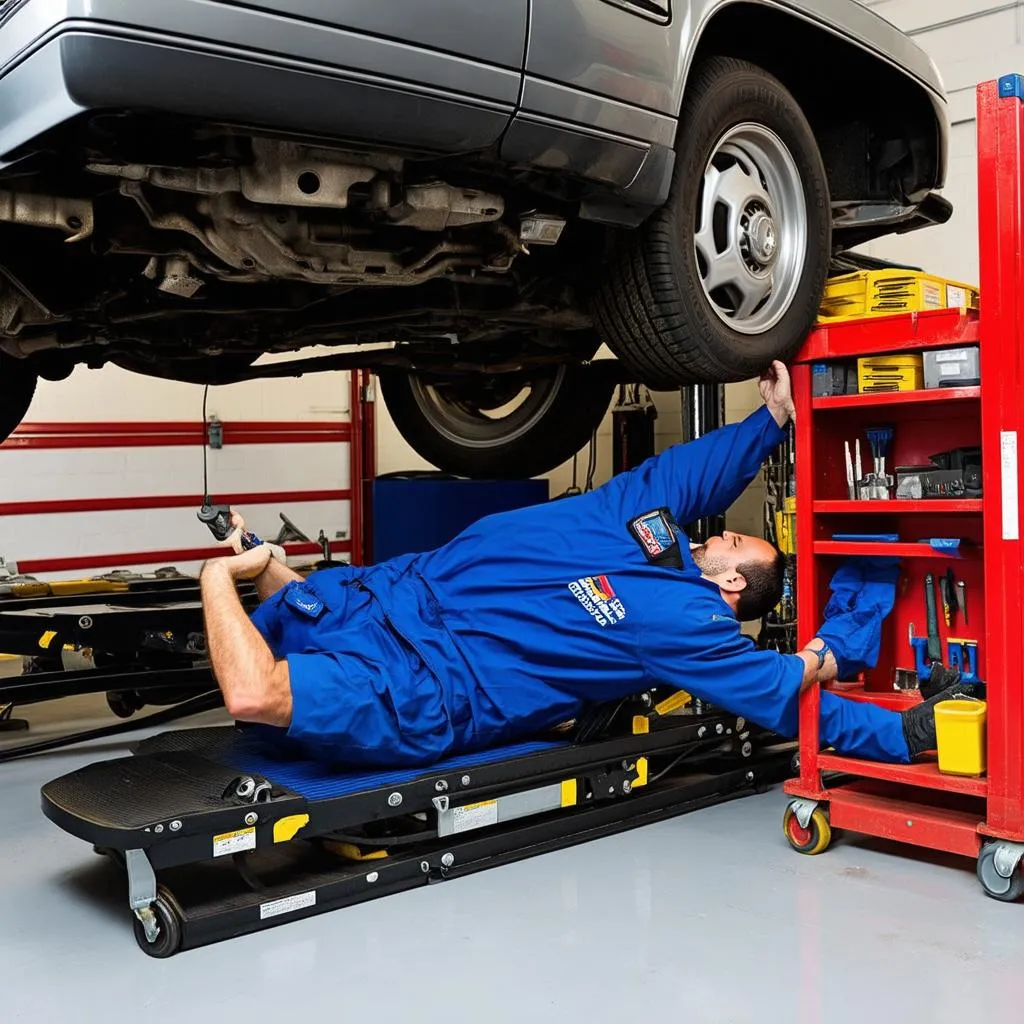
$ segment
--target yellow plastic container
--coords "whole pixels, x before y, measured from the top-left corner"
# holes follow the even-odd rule
[[[987,706],[984,701],[970,700],[954,700],[937,703],[935,710],[939,769],[942,773],[969,776],[980,776],[986,772],[986,726]]]
[[[827,283],[819,313],[819,323],[828,324],[875,316],[881,316],[933,309],[954,308],[977,310],[979,306],[979,292],[976,286],[919,272],[893,268],[874,271],[861,271],[831,278]]]
[[[858,389],[860,393],[872,393],[922,390],[924,386],[923,356],[919,354],[885,354],[885,355],[858,358]]]

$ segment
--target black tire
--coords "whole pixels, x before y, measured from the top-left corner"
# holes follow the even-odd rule
[[[593,299],[593,311],[600,335],[624,364],[650,387],[667,390],[688,383],[729,383],[757,376],[775,359],[789,360],[811,330],[817,317],[827,274],[831,245],[831,215],[827,176],[812,129],[792,95],[778,80],[753,64],[732,58],[715,57],[705,60],[691,75],[683,103],[673,183],[669,201],[614,255]],[[765,318],[765,330],[758,330],[755,318],[747,322],[749,334],[736,330],[717,313],[703,286],[695,245],[699,209],[708,162],[727,133],[741,125],[754,125],[781,141],[800,177],[792,186],[792,206],[802,191],[807,231],[796,230],[774,248],[788,227],[781,217],[770,244],[776,253],[775,272],[789,264],[794,271],[785,277],[796,288],[787,304],[782,304],[788,290],[780,285],[778,300],[770,297],[766,304],[780,303],[777,322]],[[805,238],[802,261],[796,239]],[[767,259],[763,235],[759,258]]]
[[[545,368],[512,377],[486,377],[446,382],[435,375],[428,379],[405,371],[388,371],[380,375],[381,390],[390,415],[401,435],[420,456],[445,473],[467,478],[518,479],[539,476],[560,466],[584,447],[608,411],[615,385],[611,376],[594,366],[565,365]],[[526,382],[539,397],[518,420],[515,413],[494,420],[483,413],[502,407],[501,396],[516,393]]]
[[[22,421],[30,406],[35,393],[37,382],[37,375],[27,362],[0,352],[0,442],[6,439]]]
[[[182,938],[182,926],[180,914],[173,899],[164,889],[160,888],[156,900],[151,906],[157,918],[158,932],[156,940],[151,943],[146,939],[144,928],[137,917],[133,918],[134,933],[138,946],[149,956],[160,959],[171,957],[180,949]]]

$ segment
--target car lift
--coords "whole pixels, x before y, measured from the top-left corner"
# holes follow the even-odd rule
[[[270,757],[262,729],[232,726],[165,732],[140,742],[131,756],[93,763],[48,783],[42,790],[43,813],[57,825],[125,866],[137,944],[150,956],[164,958],[176,952],[612,834],[767,788],[789,774],[794,747],[720,713],[696,714],[684,694],[673,694],[659,703],[651,691],[609,709],[600,708],[556,735],[502,749],[455,758],[422,770],[336,773],[312,761],[283,759],[278,744]]]

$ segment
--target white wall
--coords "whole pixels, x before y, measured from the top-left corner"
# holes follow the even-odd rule
[[[974,284],[978,282],[978,250],[976,112],[976,85],[1009,73],[1024,73],[1024,3],[1010,4],[996,0],[867,0],[866,5],[912,36],[932,57],[942,74],[948,95],[951,128],[950,161],[944,194],[955,206],[950,223],[899,237],[881,239],[864,248],[869,254],[922,267],[929,271]]]
[[[202,446],[192,446],[0,450],[0,503],[47,500],[202,494]],[[214,542],[206,527],[196,520],[194,508],[0,516],[0,555],[13,562],[156,551],[209,548]],[[25,422],[185,421],[201,424],[203,388],[135,375],[110,367],[94,371],[80,366],[66,382],[41,382]],[[208,451],[210,489],[213,494],[340,490],[349,488],[349,444],[338,441],[326,443],[227,444],[221,449]],[[294,379],[249,382],[210,389],[206,412],[224,421],[268,421],[335,422],[349,419],[349,385],[347,373],[325,373]],[[253,504],[245,509],[248,524],[263,537],[275,538],[281,525],[278,512],[284,512],[315,541],[322,528],[331,540],[349,536],[349,505],[346,500]],[[79,569],[41,574],[45,578],[75,577],[87,570]],[[181,571],[195,571],[199,562],[175,560]],[[161,563],[130,564],[132,569],[152,568]]]

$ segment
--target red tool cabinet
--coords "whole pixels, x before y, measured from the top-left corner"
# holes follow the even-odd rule
[[[805,853],[822,853],[836,828],[977,858],[979,879],[988,895],[1008,901],[1024,893],[1024,657],[1024,562],[1018,501],[1024,486],[1017,448],[1024,417],[1024,81],[1013,75],[978,88],[980,315],[944,310],[856,321],[820,328],[808,340],[792,367],[796,405],[797,579],[800,636],[811,637],[821,622],[833,573],[849,555],[899,555],[901,566],[894,609],[885,622],[878,666],[859,679],[830,685],[848,697],[900,709],[921,696],[894,689],[894,669],[915,667],[907,630],[927,636],[924,577],[930,571],[937,581],[949,567],[966,582],[968,623],[959,616],[952,632],[946,626],[936,585],[943,660],[948,664],[946,638],[951,635],[978,640],[978,674],[987,686],[987,773],[979,777],[941,774],[934,759],[906,767],[852,760],[819,750],[819,689],[813,686],[800,697],[800,776],[788,782],[784,829],[791,845]],[[880,423],[896,428],[886,468],[925,462],[931,454],[961,446],[981,445],[984,497],[976,500],[849,500],[843,446],[860,436],[865,468],[872,462],[864,430]],[[811,398],[812,364],[824,361],[980,344],[981,387]],[[837,542],[836,534],[899,534],[899,543]],[[926,538],[962,538],[955,556],[933,549]]]

